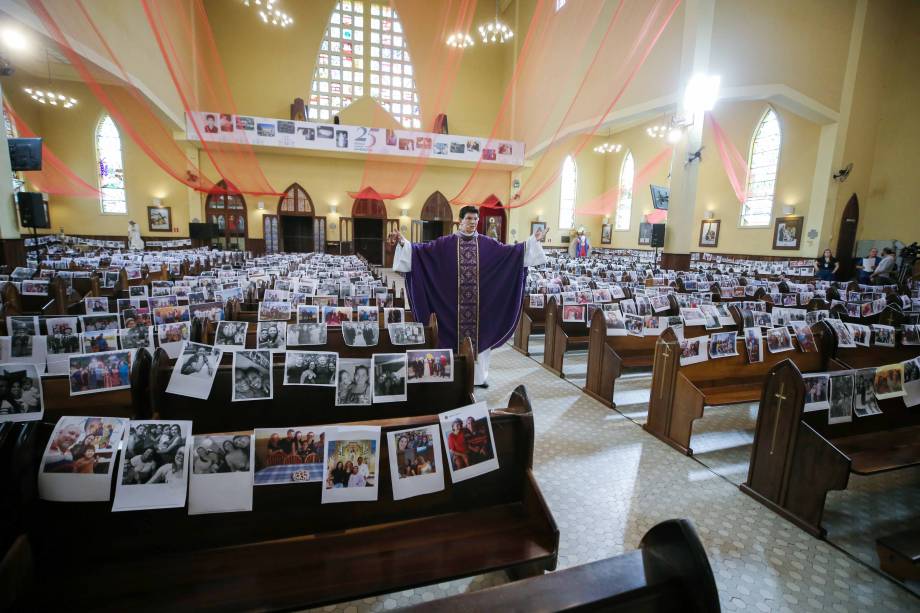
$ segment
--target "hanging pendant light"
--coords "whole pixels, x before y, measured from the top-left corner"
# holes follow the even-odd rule
[[[31,87],[23,87],[25,92],[30,98],[43,105],[69,109],[76,105],[79,101],[75,98],[58,92],[53,91],[48,87],[35,88]],[[52,80],[50,61],[50,55],[46,47],[46,62],[48,77],[48,84],[50,87]]]
[[[499,1],[495,1],[496,8],[494,21],[481,24],[478,28],[481,38],[483,44],[495,43],[502,44],[506,42],[512,38],[514,34],[510,27],[501,22],[499,18]]]

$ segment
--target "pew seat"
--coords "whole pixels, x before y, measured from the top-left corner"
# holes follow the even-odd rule
[[[861,475],[872,475],[899,469],[920,465],[920,424],[881,432],[866,433],[830,439],[834,446],[851,460],[851,472]]]
[[[882,570],[900,580],[909,580],[920,581],[920,530],[915,529],[901,532],[879,538],[876,543],[877,550]]]

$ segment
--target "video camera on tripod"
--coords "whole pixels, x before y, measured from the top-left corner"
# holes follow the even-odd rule
[[[910,278],[915,264],[920,254],[920,247],[916,241],[911,244],[902,248],[899,254],[900,260],[900,264],[897,279],[900,287]]]

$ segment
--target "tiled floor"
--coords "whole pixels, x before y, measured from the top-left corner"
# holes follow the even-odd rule
[[[578,565],[634,549],[645,531],[664,518],[683,517],[693,520],[707,550],[725,611],[920,611],[920,598],[873,569],[876,565],[871,537],[913,517],[915,526],[920,515],[920,473],[907,471],[881,479],[853,481],[849,491],[831,495],[826,521],[837,546],[813,538],[740,492],[736,484],[745,479],[756,407],[730,407],[709,411],[697,424],[693,442],[700,455],[695,459],[683,456],[640,429],[647,410],[649,375],[632,375],[617,383],[618,412],[607,409],[581,392],[585,365],[585,354],[566,356],[568,381],[558,378],[539,366],[540,354],[528,359],[506,346],[493,353],[490,387],[484,397],[491,406],[503,406],[516,384],[525,383],[533,405],[536,426],[535,473],[561,532],[559,568]],[[505,582],[503,574],[496,573],[329,607],[325,611],[372,611],[390,609]]]

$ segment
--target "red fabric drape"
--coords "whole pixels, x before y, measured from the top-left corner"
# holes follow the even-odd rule
[[[721,162],[734,192],[740,203],[745,202],[747,195],[747,188],[750,169],[745,159],[727,136],[721,126],[711,113],[706,113],[706,118],[710,124]]]
[[[25,178],[34,186],[36,190],[50,194],[83,198],[100,198],[100,191],[81,178],[53,153],[43,140],[42,149],[42,171],[25,171]],[[15,111],[5,97],[2,104],[11,122],[15,125],[17,134],[21,137],[30,138],[38,136]]]
[[[615,213],[620,191],[618,184],[593,199],[576,206],[576,214],[583,215],[611,216]],[[638,190],[647,185],[654,173],[673,157],[673,146],[667,146],[654,156],[635,174],[632,188],[634,197]]]

